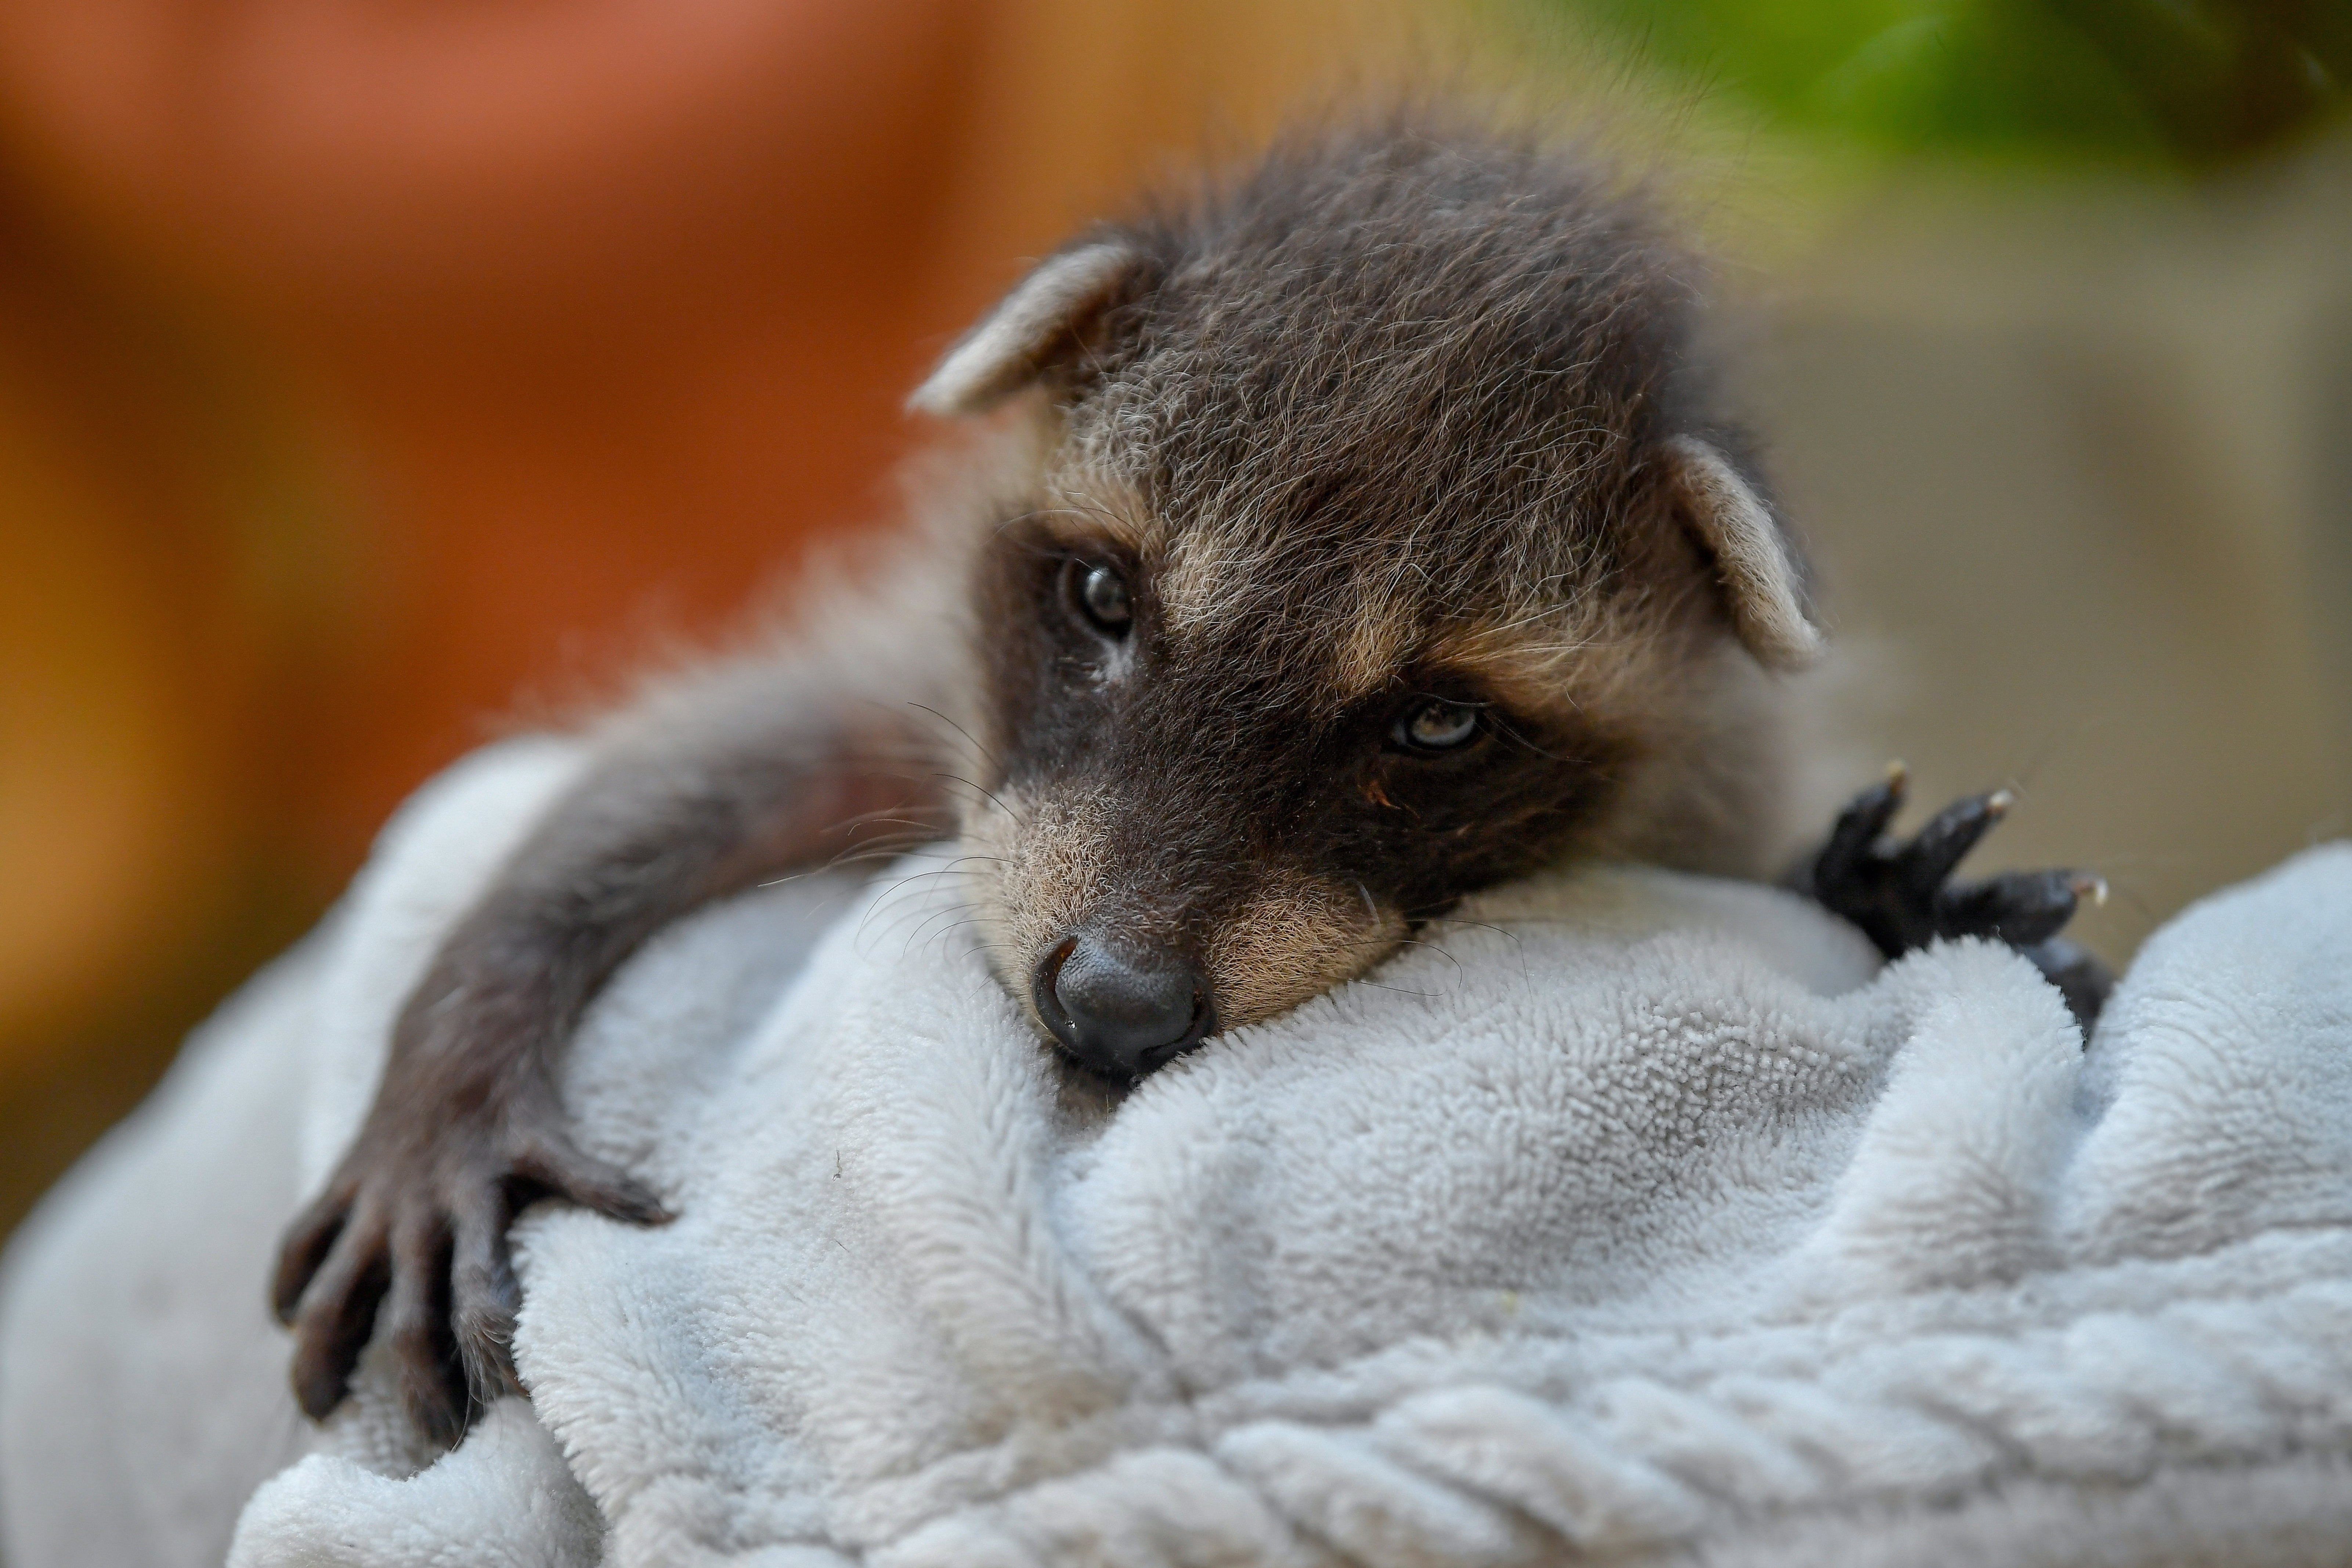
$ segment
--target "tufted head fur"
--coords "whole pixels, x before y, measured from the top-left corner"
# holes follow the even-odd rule
[[[980,910],[998,966],[1019,995],[1082,935],[1149,963],[1171,954],[1199,973],[1217,1027],[1270,1016],[1361,971],[1469,891],[1577,853],[1752,872],[1776,802],[1770,679],[1817,651],[1795,553],[1717,413],[1692,343],[1695,271],[1643,206],[1588,162],[1513,138],[1402,121],[1292,141],[1233,183],[1098,229],[1045,263],[944,360],[914,404],[947,415],[1018,403],[1017,437],[1033,455],[977,552],[979,724],[990,774],[964,825],[976,855],[992,858]]]

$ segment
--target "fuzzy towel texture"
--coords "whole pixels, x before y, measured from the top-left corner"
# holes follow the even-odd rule
[[[729,901],[670,930],[623,973],[587,1023],[567,1086],[589,1146],[646,1174],[682,1217],[655,1231],[544,1207],[518,1226],[527,1293],[516,1354],[533,1399],[504,1401],[459,1450],[418,1471],[371,1361],[356,1402],[314,1436],[286,1408],[278,1339],[257,1325],[260,1261],[283,1217],[330,1167],[363,1110],[389,1018],[435,940],[577,762],[562,746],[530,742],[478,757],[413,804],[337,918],[203,1035],[156,1100],[54,1199],[12,1253],[0,1342],[0,1493],[13,1568],[206,1561],[259,1476],[235,1529],[234,1564],[978,1568],[1633,1563],[2321,1564],[2352,1562],[2352,847],[2326,847],[2186,912],[2144,948],[2087,1053],[2058,997],[2021,957],[1977,943],[1941,946],[1884,969],[1852,931],[1774,890],[1633,869],[1598,869],[1496,892],[1358,984],[1182,1059],[1121,1100],[1065,1079],[955,931],[954,877],[905,866],[870,889],[801,881]]]

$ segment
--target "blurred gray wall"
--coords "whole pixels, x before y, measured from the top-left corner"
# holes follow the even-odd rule
[[[2106,874],[2116,896],[2079,922],[2079,934],[2116,960],[2180,904],[2323,837],[2352,835],[2352,143],[2339,143],[2231,187],[2201,193],[1940,186],[1884,193],[1770,289],[1741,358],[1744,402],[1768,436],[1769,468],[1821,569],[1826,609],[1846,648],[1832,695],[1848,746],[1822,750],[1823,788],[1894,756],[1911,763],[1923,800],[2008,782],[2023,801],[1974,864],[2081,864]]]

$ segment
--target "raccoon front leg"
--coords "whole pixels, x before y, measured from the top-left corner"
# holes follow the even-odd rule
[[[578,1020],[601,984],[655,931],[698,905],[793,868],[821,864],[861,845],[855,825],[880,825],[901,840],[939,837],[950,828],[942,785],[948,751],[905,681],[882,678],[900,659],[872,648],[716,667],[622,717],[599,742],[591,765],[442,943],[396,1019],[382,1084],[358,1136],[320,1196],[287,1232],[275,1275],[274,1308],[294,1330],[293,1382],[303,1409],[320,1419],[343,1398],[352,1367],[381,1318],[399,1364],[403,1403],[422,1432],[451,1444],[491,1397],[516,1385],[508,1345],[520,1299],[506,1237],[513,1214],[537,1197],[553,1195],[636,1224],[667,1217],[658,1198],[626,1172],[584,1152],[573,1141],[558,1095],[558,1065]],[[937,640],[908,633],[902,647]]]
[[[1884,781],[1855,796],[1844,808],[1823,847],[1793,872],[1790,884],[1857,926],[1891,960],[1939,938],[1980,937],[1999,940],[2028,955],[2065,996],[2070,1008],[2087,1033],[2113,986],[2113,976],[2093,954],[2058,936],[2084,897],[2104,898],[2105,885],[2095,876],[2071,869],[2011,872],[1969,883],[1950,880],[1959,862],[2007,812],[2011,798],[2005,790],[1967,797],[1947,807],[1906,842],[1887,831],[1906,797],[1907,775],[1897,764]]]

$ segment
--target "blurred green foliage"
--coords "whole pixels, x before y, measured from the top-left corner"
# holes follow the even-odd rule
[[[1748,100],[1784,129],[1829,134],[1890,151],[2078,158],[2207,168],[2284,144],[2341,110],[2352,76],[2352,0],[1545,0],[1568,16],[1583,19],[1654,65]]]

